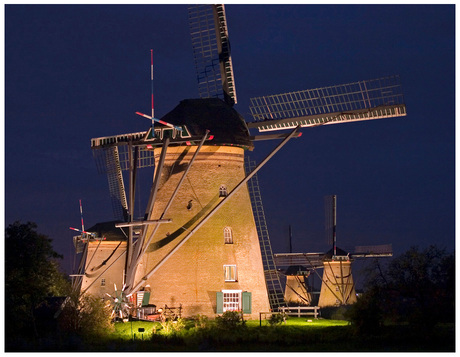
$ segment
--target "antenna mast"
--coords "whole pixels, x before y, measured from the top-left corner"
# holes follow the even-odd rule
[[[152,133],[153,135],[153,130],[155,121],[161,124],[162,124],[179,131],[183,131],[181,126],[176,126],[172,124],[165,122],[154,117],[154,93],[153,88],[154,90],[153,79],[154,79],[153,74],[153,49],[151,49],[151,116],[149,116],[140,112],[136,112],[136,114],[144,117],[151,120]]]
[[[153,128],[154,120],[153,122],[154,114],[154,88],[153,65],[153,49],[151,49],[151,110],[152,122],[152,126]]]
[[[335,257],[337,253],[336,236],[336,211],[337,201],[337,197],[336,195],[332,195],[332,201],[333,225],[332,229],[333,239],[333,254]]]
[[[81,218],[82,232],[84,232],[85,231],[83,217],[82,206],[81,199],[79,200],[80,208]]]

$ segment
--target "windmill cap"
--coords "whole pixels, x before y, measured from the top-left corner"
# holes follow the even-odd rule
[[[245,122],[241,115],[234,109],[223,101],[217,98],[207,98],[205,99],[189,99],[183,100],[171,111],[160,119],[164,121],[176,125],[186,125],[192,136],[203,136],[208,129],[213,137],[212,141],[208,143],[212,145],[221,145],[240,146],[245,148],[252,149],[253,145],[250,139],[249,131]]]
[[[345,257],[349,255],[350,253],[345,251],[338,247],[337,246],[335,256],[338,257]],[[332,248],[331,250],[330,250],[324,255],[323,260],[325,259],[330,260],[334,256],[334,252]]]

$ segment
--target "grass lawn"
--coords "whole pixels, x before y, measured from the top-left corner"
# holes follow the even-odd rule
[[[284,325],[270,326],[266,320],[259,326],[259,320],[250,320],[243,326],[228,330],[219,329],[213,321],[208,321],[205,327],[201,326],[195,321],[186,320],[180,321],[181,326],[170,323],[163,326],[157,322],[149,322],[137,321],[115,324],[115,330],[101,346],[94,346],[94,350],[111,350],[140,351],[187,351],[191,352],[208,351],[241,351],[293,352],[297,351],[344,352],[358,351],[363,352],[419,352],[455,351],[455,331],[454,324],[444,324],[430,332],[417,331],[408,326],[384,326],[378,334],[372,334],[361,336],[357,335],[347,321],[323,319],[289,317]],[[145,332],[139,332],[140,327]]]
[[[120,322],[115,323],[115,330],[112,336],[117,338],[128,339],[147,339],[151,337],[154,331],[159,332],[163,330],[162,324],[158,322],[140,321],[132,321],[124,323]],[[286,319],[286,323],[283,323],[277,327],[288,326],[297,326],[306,328],[310,327],[315,328],[337,326],[345,326],[349,325],[349,321],[337,320],[306,318],[290,317]],[[246,324],[248,328],[255,328],[260,326],[260,320],[247,320]],[[186,322],[185,328],[188,329],[195,327],[195,322]],[[262,327],[270,326],[269,325],[268,321],[262,321]],[[139,332],[139,329],[144,329],[144,332]]]

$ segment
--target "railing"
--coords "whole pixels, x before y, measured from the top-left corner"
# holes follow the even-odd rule
[[[319,311],[320,307],[316,306],[299,306],[295,307],[281,307],[280,306],[279,311],[286,314],[286,315],[293,316],[301,317],[302,316],[309,316],[313,315],[315,319],[317,319],[319,314],[318,310]]]

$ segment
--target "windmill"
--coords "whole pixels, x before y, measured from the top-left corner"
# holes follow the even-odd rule
[[[379,257],[388,257],[392,256],[392,248],[391,244],[367,246],[357,246],[353,253],[345,251],[337,246],[336,223],[337,225],[337,195],[325,196],[326,229],[326,233],[331,249],[324,253],[293,253],[275,254],[275,261],[277,265],[284,274],[288,276],[305,275],[304,271],[315,274],[322,280],[320,295],[318,303],[319,307],[331,306],[348,305],[356,302],[355,284],[352,275],[352,264],[354,260],[362,258]],[[306,294],[306,282],[297,285],[297,290],[291,287],[297,295]],[[293,274],[292,271],[294,267],[298,270],[304,270],[300,273]],[[323,269],[322,277],[317,270]]]
[[[308,290],[307,285],[308,287],[307,280],[310,274],[310,271],[301,266],[290,266],[283,272],[286,278],[284,298],[287,304],[302,305],[310,305],[312,300],[311,294]],[[292,229],[290,224],[289,227],[289,253],[292,253]]]
[[[73,242],[75,250],[76,256],[81,254],[78,268],[76,269],[75,273],[70,275],[72,279],[72,291],[76,291],[79,290],[84,273],[86,264],[91,262],[91,261],[94,256],[94,254],[90,257],[88,263],[85,259],[89,256],[87,251],[89,244],[87,243],[97,241],[99,246],[106,237],[102,236],[97,236],[96,232],[86,231],[84,224],[82,203],[80,198],[79,202],[81,222],[81,229],[70,227],[68,228],[74,231],[80,232],[81,234],[73,237]]]
[[[257,172],[292,138],[301,136],[300,128],[329,124],[402,116],[406,114],[400,82],[397,76],[289,93],[253,98],[250,109],[255,122],[248,123],[234,108],[237,101],[224,5],[197,5],[189,8],[189,18],[200,99],[183,99],[176,107],[145,131],[91,139],[91,145],[99,170],[106,173],[115,216],[119,220],[111,225],[113,229],[128,228],[128,233],[119,255],[111,254],[104,268],[92,276],[85,276],[81,290],[100,294],[105,293],[99,282],[107,275],[125,286],[123,290],[129,299],[150,284],[150,300],[156,304],[183,304],[185,315],[202,314],[213,316],[228,310],[238,310],[257,318],[258,312],[277,308],[282,302],[279,297],[282,293],[268,237],[261,234],[264,217],[254,219],[256,209],[248,189]],[[133,214],[137,173],[138,169],[153,166],[155,170],[144,216],[136,221]],[[258,140],[276,140],[281,141],[256,167],[244,169],[244,159]],[[126,194],[122,171],[127,171],[129,176],[128,193]],[[251,135],[250,130],[257,130],[263,135]],[[152,94],[152,115],[147,117],[153,121],[153,98]]]

